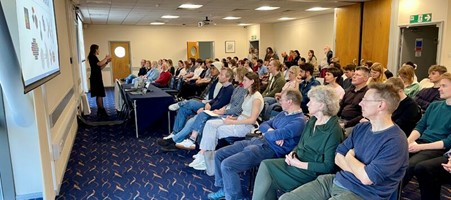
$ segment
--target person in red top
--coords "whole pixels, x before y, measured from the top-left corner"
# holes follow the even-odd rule
[[[171,74],[168,70],[168,64],[165,62],[163,62],[162,67],[162,71],[159,76],[157,80],[155,80],[152,84],[158,87],[167,87],[171,78]]]

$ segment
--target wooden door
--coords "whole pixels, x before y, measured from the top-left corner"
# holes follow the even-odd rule
[[[199,46],[198,42],[187,42],[187,59],[193,58],[198,59],[199,57]]]
[[[112,60],[111,64],[113,81],[117,79],[121,79],[126,77],[131,73],[130,58],[130,43],[128,42],[110,42],[110,49]]]

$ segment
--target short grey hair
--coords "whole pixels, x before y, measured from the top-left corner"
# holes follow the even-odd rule
[[[322,111],[324,115],[333,116],[335,116],[338,112],[340,107],[339,104],[340,100],[334,89],[328,86],[320,85],[321,86],[316,86],[311,89],[308,93],[307,95],[309,98],[324,104],[324,108]]]

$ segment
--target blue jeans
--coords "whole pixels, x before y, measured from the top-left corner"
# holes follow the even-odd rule
[[[182,130],[176,133],[175,134],[173,138],[174,142],[179,143],[177,142],[181,142],[193,131],[197,131],[198,133],[198,137],[196,138],[200,139],[201,137],[202,132],[205,125],[206,121],[212,118],[211,116],[203,112],[201,113],[196,115],[188,120]]]
[[[126,85],[127,84],[131,84],[133,79],[138,77],[132,74],[131,74],[125,78]]]
[[[262,114],[262,119],[265,121],[269,120],[271,115],[271,112],[276,105],[280,105],[274,97],[264,97],[264,108]]]
[[[264,139],[254,138],[250,140],[244,140],[236,142],[232,145],[224,147],[216,151],[215,158],[215,186],[224,188],[226,199],[237,199],[242,198],[242,191],[239,173],[250,169],[259,165],[261,161],[277,156]]]
[[[186,100],[188,101],[183,101],[178,103],[180,107],[177,113],[174,124],[173,128],[173,132],[176,133],[180,132],[185,125],[189,116],[194,115],[195,115],[198,109],[202,108],[206,105],[205,104],[199,101],[195,100]]]

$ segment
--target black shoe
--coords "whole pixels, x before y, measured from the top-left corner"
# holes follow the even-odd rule
[[[174,144],[170,144],[166,146],[162,146],[160,149],[163,151],[168,152],[173,152],[178,150],[180,149],[176,147],[175,144],[174,142]]]
[[[173,138],[168,138],[170,139],[159,139],[157,142],[157,144],[163,147],[165,147],[171,145],[175,146],[175,142],[171,139]]]

